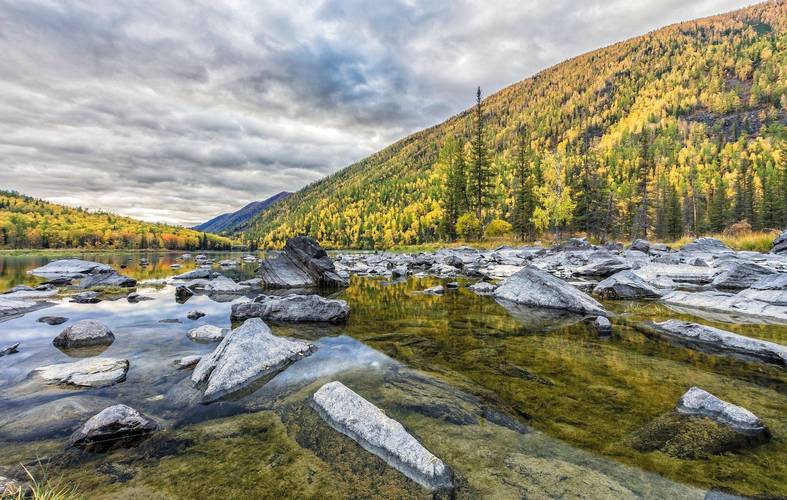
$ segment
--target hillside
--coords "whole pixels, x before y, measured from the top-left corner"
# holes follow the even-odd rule
[[[493,94],[483,101],[484,136],[492,170],[483,219],[514,219],[518,129],[524,127],[524,171],[535,188],[528,195],[544,217],[526,219],[534,237],[546,229],[585,232],[602,237],[663,237],[720,230],[744,218],[756,229],[787,226],[787,179],[784,155],[787,115],[787,4],[782,0],[760,4],[723,15],[669,26],[648,34],[573,58]],[[436,126],[414,134],[298,192],[262,213],[251,225],[245,237],[275,248],[292,235],[309,234],[331,247],[375,248],[445,239],[453,236],[445,227],[446,187],[455,144],[470,163],[474,118],[472,108]],[[557,205],[551,193],[557,190],[562,195]]]
[[[33,248],[96,248],[119,249],[181,249],[185,250],[208,249],[229,249],[233,243],[231,239],[176,226],[149,223],[104,212],[94,212],[51,203],[9,191],[0,191],[0,249]]]
[[[280,192],[262,201],[251,202],[242,208],[234,212],[226,213],[220,215],[194,227],[192,229],[199,231],[204,231],[214,233],[222,233],[231,234],[242,230],[248,221],[267,208],[293,194],[289,192]]]

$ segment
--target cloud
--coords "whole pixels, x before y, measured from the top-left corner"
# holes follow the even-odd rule
[[[745,0],[720,0],[631,2],[627,0],[443,2],[438,0],[285,2],[246,0],[209,1],[164,0],[120,1],[0,0],[0,187],[72,205],[106,209],[139,218],[191,225],[284,190],[295,190],[368,155],[407,134],[441,121],[471,104],[476,84],[490,93],[567,58],[675,22],[730,10],[753,2]]]

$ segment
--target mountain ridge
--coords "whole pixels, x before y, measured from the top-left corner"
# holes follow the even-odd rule
[[[225,232],[232,233],[241,230],[244,224],[259,213],[267,208],[293,194],[287,191],[282,191],[262,201],[254,201],[249,203],[237,211],[224,213],[191,228],[198,231],[205,231],[215,233],[221,233]]]

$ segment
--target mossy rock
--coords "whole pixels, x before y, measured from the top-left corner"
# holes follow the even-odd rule
[[[627,444],[639,451],[643,452],[660,451],[672,457],[682,459],[700,459],[715,455],[751,448],[768,441],[769,436],[764,433],[755,436],[751,436],[740,433],[725,425],[717,423],[709,418],[700,416],[691,416],[672,411],[661,416],[634,432],[627,440]]]

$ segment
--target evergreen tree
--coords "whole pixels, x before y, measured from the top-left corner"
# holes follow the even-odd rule
[[[677,189],[673,186],[670,186],[668,193],[667,224],[667,236],[673,239],[677,239],[681,237],[683,233],[683,226],[682,213],[680,199]]]
[[[530,164],[531,156],[524,130],[520,127],[518,135],[518,146],[515,169],[516,169],[514,194],[515,204],[512,216],[512,224],[515,233],[520,239],[524,240],[531,236],[534,236],[535,230],[532,220],[533,212],[535,208],[535,203],[533,189],[533,178],[530,171]]]
[[[441,225],[441,229],[446,238],[450,240],[455,240],[457,236],[456,223],[459,217],[467,211],[467,185],[463,147],[459,141],[452,139],[447,141],[440,153],[441,162],[447,167],[446,184],[443,193],[443,219]]]
[[[475,116],[475,120],[471,144],[472,162],[470,168],[469,189],[470,201],[478,219],[482,221],[482,209],[489,205],[488,192],[491,186],[491,172],[487,149],[484,138],[484,132],[483,113],[481,97],[481,90],[478,86],[476,97]]]

